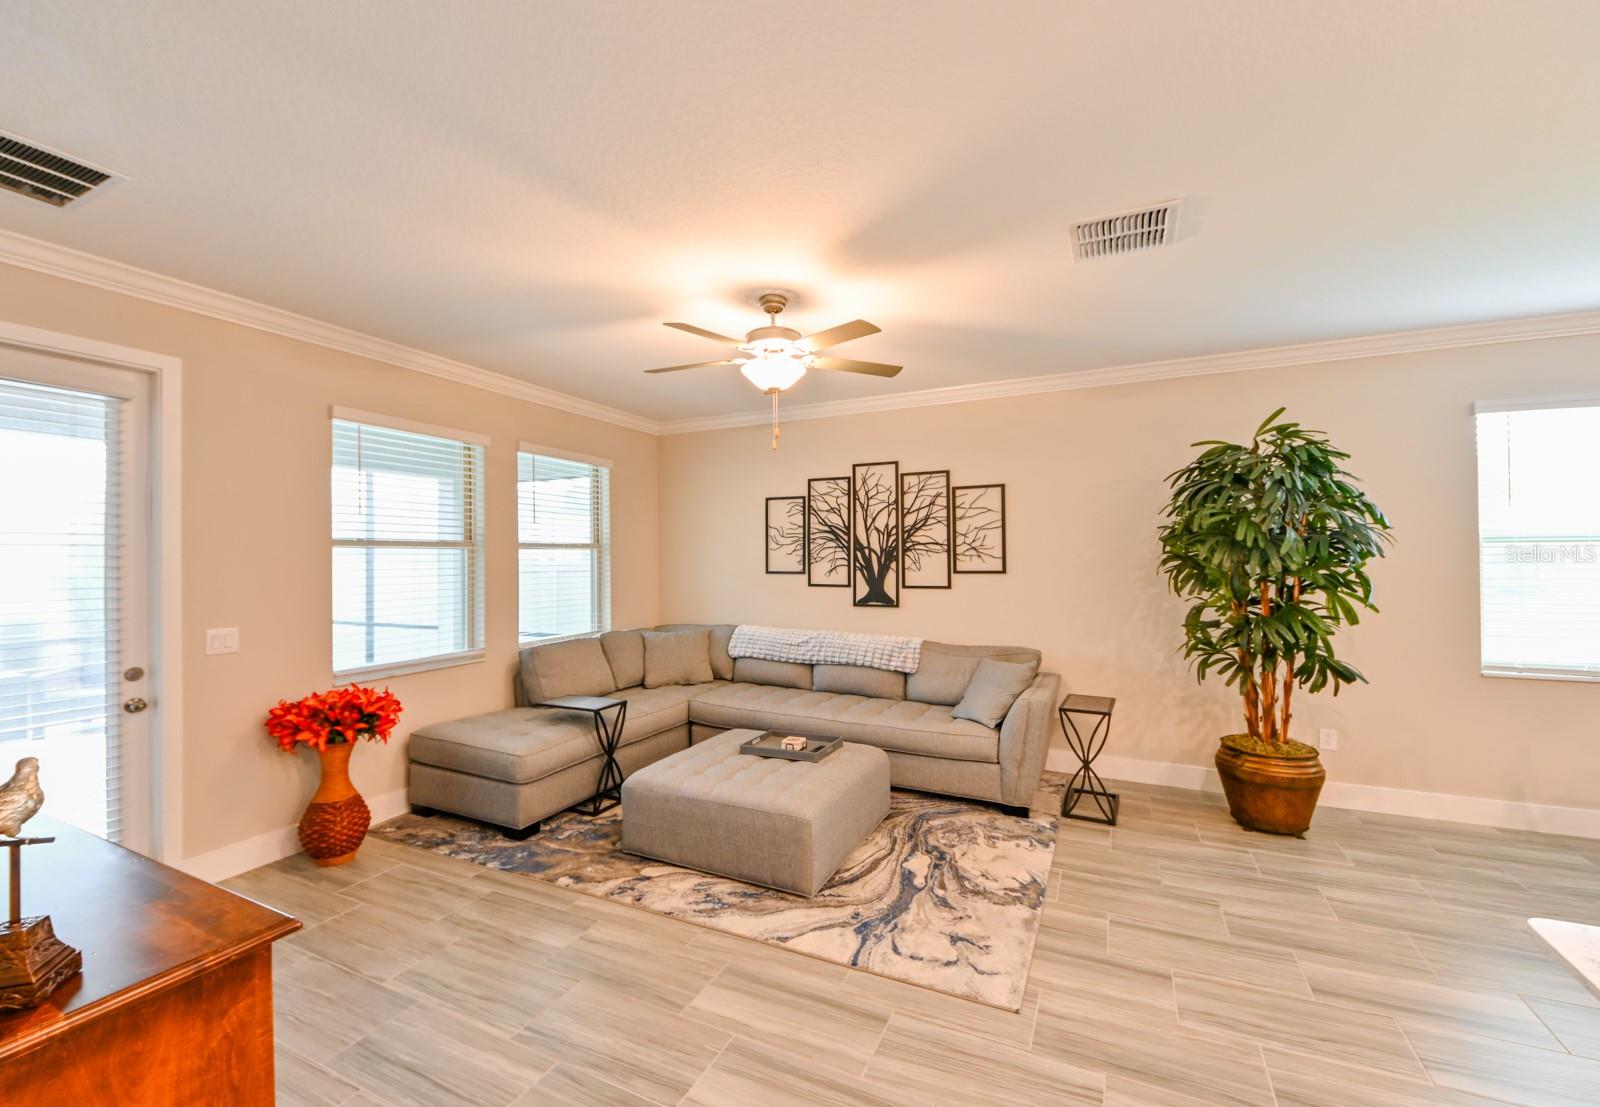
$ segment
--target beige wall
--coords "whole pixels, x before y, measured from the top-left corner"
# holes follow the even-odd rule
[[[1299,736],[1336,726],[1342,748],[1326,756],[1332,780],[1550,804],[1600,806],[1600,685],[1482,678],[1478,673],[1472,401],[1600,392],[1600,338],[1558,339],[1098,389],[790,424],[775,455],[763,426],[661,439],[281,337],[11,267],[0,266],[0,319],[173,355],[184,360],[184,857],[205,853],[292,825],[315,779],[311,758],[277,753],[259,727],[268,705],[329,684],[328,406],[342,404],[489,434],[488,661],[389,681],[407,708],[394,745],[358,751],[356,782],[371,797],[404,788],[403,735],[420,724],[506,705],[515,652],[512,452],[522,439],[614,458],[614,624],[637,625],[664,619],[743,621],[903,632],[956,641],[1037,644],[1074,689],[1120,697],[1112,755],[1204,765],[1219,734],[1236,726],[1234,701],[1222,688],[1198,688],[1175,652],[1180,604],[1163,591],[1153,537],[1166,473],[1186,460],[1194,438],[1243,435],[1275,405],[1331,432],[1397,525],[1398,546],[1375,571],[1382,614],[1349,634],[1348,655],[1374,683],[1301,703]],[[844,589],[808,589],[801,578],[765,576],[759,527],[763,496],[803,493],[806,477],[848,473],[850,462],[888,459],[908,468],[950,468],[956,481],[1008,483],[1010,573],[999,577],[959,577],[952,591],[906,591],[898,611],[852,609]],[[241,627],[241,654],[205,657],[204,628]]]
[[[390,747],[363,746],[352,761],[357,786],[372,797],[405,787],[404,735],[427,722],[508,706],[516,648],[516,590],[514,456],[519,440],[572,449],[613,459],[613,613],[618,626],[650,623],[658,618],[656,439],[652,436],[290,339],[0,264],[0,319],[175,356],[183,359],[183,592],[184,614],[183,856],[192,857],[294,824],[315,780],[314,757],[280,753],[261,730],[264,712],[278,700],[330,686],[329,405],[343,405],[487,434],[487,661],[388,680],[406,709]],[[203,628],[239,626],[243,649],[237,655],[205,656]]]
[[[1312,739],[1321,726],[1340,730],[1340,748],[1325,757],[1332,780],[1544,804],[1600,806],[1600,684],[1484,678],[1478,669],[1473,401],[1600,393],[1600,339],[1574,337],[1149,383],[792,423],[774,455],[765,426],[667,437],[660,450],[663,617],[673,620],[741,621],[915,634],[949,641],[1036,645],[1073,690],[1119,697],[1111,755],[1207,765],[1218,735],[1239,728],[1235,698],[1221,686],[1199,688],[1176,652],[1183,604],[1165,593],[1154,537],[1167,474],[1193,455],[1188,443],[1210,437],[1242,438],[1275,407],[1330,433],[1396,526],[1398,545],[1374,573],[1381,613],[1348,634],[1345,651],[1372,684],[1298,701],[1297,736]],[[807,588],[803,578],[764,575],[760,522],[764,496],[804,493],[806,477],[848,474],[851,462],[894,459],[905,469],[950,469],[956,483],[1007,483],[1009,574],[959,577],[951,591],[905,591],[898,610],[853,609],[844,589]]]

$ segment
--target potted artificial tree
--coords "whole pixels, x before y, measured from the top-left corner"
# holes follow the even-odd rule
[[[1292,698],[1296,687],[1315,692],[1366,678],[1334,653],[1334,637],[1341,625],[1358,623],[1360,609],[1374,610],[1366,567],[1390,539],[1389,520],[1340,465],[1349,455],[1334,448],[1323,434],[1280,420],[1282,407],[1260,424],[1248,446],[1212,440],[1192,444],[1205,449],[1195,460],[1169,477],[1172,494],[1160,532],[1163,570],[1174,593],[1192,602],[1185,621],[1184,655],[1193,662],[1199,681],[1215,673],[1241,694],[1247,732],[1223,737],[1215,760],[1233,818],[1249,829],[1303,836],[1326,775],[1314,747],[1291,738]]]

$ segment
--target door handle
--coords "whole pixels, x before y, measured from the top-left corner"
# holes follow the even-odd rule
[[[125,712],[131,714],[136,714],[142,712],[147,709],[148,704],[145,699],[138,697],[128,699],[122,705]]]

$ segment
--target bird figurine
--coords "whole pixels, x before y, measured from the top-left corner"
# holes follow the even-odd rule
[[[14,774],[4,785],[0,785],[0,835],[19,837],[23,825],[41,809],[45,797],[38,779],[39,761],[33,757],[25,757],[17,761]]]

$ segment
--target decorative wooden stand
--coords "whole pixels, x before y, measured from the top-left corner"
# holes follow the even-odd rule
[[[23,918],[21,912],[21,847],[54,842],[54,837],[0,839],[0,848],[9,848],[9,910],[6,922],[0,926],[0,1010],[30,1008],[38,1005],[63,983],[82,970],[81,952],[57,939],[48,915]]]

